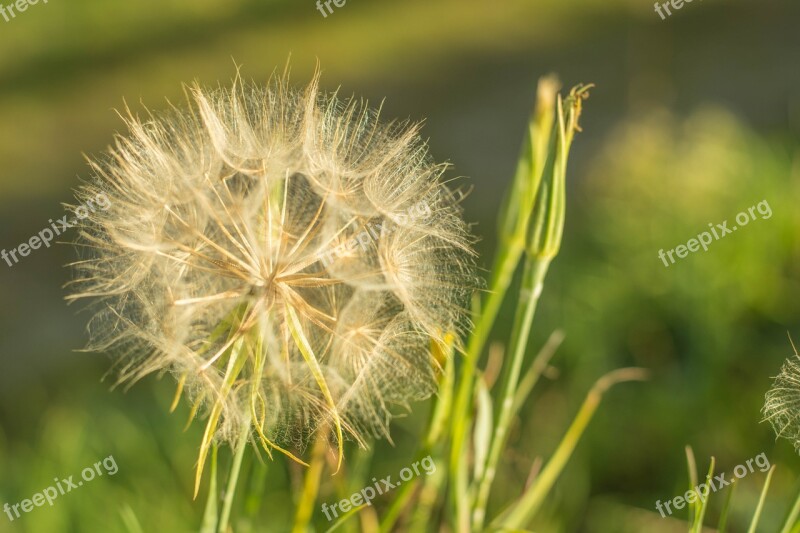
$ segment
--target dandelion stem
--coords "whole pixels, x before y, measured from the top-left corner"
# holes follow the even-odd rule
[[[461,463],[467,452],[464,448],[471,419],[469,409],[474,388],[474,376],[477,364],[526,246],[526,235],[547,164],[553,130],[558,82],[555,78],[549,77],[540,80],[537,90],[537,104],[530,121],[507,204],[500,217],[501,243],[494,265],[489,295],[468,343],[463,373],[459,388],[453,419],[453,432],[450,462],[456,498],[456,513],[460,530],[469,529],[468,502],[457,496],[466,492],[467,478],[466,470]]]
[[[512,332],[510,351],[512,355],[511,364],[505,378],[502,391],[500,410],[488,456],[485,474],[479,485],[472,517],[473,530],[481,530],[484,522],[486,506],[500,456],[506,442],[508,431],[513,414],[514,400],[533,319],[538,303],[542,285],[550,263],[550,258],[526,261],[523,276],[523,282]]]
[[[218,447],[213,444],[211,458],[211,469],[208,495],[202,523],[200,533],[215,533],[217,529],[218,510],[217,474]]]
[[[534,207],[528,220],[525,246],[526,256],[521,287],[510,344],[511,359],[504,377],[497,417],[484,476],[479,483],[472,516],[473,530],[482,530],[487,503],[501,453],[506,444],[510,423],[514,416],[515,401],[532,322],[550,263],[557,255],[562,241],[566,205],[565,180],[568,156],[573,135],[576,129],[582,101],[589,86],[579,86],[572,89],[566,101],[556,96],[556,119],[553,133],[549,139],[546,162],[535,195]]]
[[[250,427],[250,421],[249,417],[242,423],[242,431],[239,438],[233,459],[223,502],[218,531],[220,533],[227,533],[231,511],[245,450],[249,439]]]
[[[466,470],[462,464],[463,450],[471,419],[468,413],[474,387],[474,377],[478,361],[491,331],[524,249],[524,242],[520,239],[497,251],[498,255],[495,263],[494,274],[486,304],[482,309],[474,330],[468,342],[463,368],[460,376],[453,417],[452,443],[450,459],[450,469],[454,477],[453,482],[455,486],[465,488],[467,483]],[[468,521],[468,502],[456,497],[455,502],[461,529],[466,529]],[[457,495],[460,491],[454,490],[452,494]]]

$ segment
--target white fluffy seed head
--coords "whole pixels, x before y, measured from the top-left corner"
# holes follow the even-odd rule
[[[795,353],[784,362],[778,376],[774,378],[773,386],[766,394],[765,403],[762,411],[765,419],[770,422],[777,436],[790,440],[799,454],[800,452],[800,357],[795,348]]]
[[[119,137],[106,156],[91,162],[94,178],[79,190],[80,202],[105,194],[111,207],[93,212],[80,231],[85,257],[79,263],[73,298],[92,297],[98,309],[90,324],[93,348],[116,350],[123,380],[134,380],[153,372],[172,372],[208,422],[207,434],[230,441],[249,423],[268,447],[303,444],[316,429],[336,426],[361,443],[366,435],[388,436],[388,424],[396,409],[435,392],[437,366],[429,348],[467,327],[465,307],[477,283],[468,226],[462,221],[458,197],[442,183],[443,165],[433,164],[415,128],[405,124],[380,125],[377,112],[363,104],[320,93],[316,80],[304,91],[292,89],[283,77],[262,86],[235,81],[232,89],[190,89],[190,109],[126,120],[131,133]]]

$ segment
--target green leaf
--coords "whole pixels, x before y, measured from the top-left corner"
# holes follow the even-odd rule
[[[755,533],[766,498],[767,493],[775,470],[775,466],[772,466],[769,471],[763,488],[759,500],[757,507],[748,530],[748,533]]]

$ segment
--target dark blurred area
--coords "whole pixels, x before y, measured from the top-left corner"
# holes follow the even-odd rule
[[[765,393],[791,349],[786,332],[800,338],[800,212],[794,203],[800,193],[800,67],[800,4],[789,0],[693,2],[662,21],[650,2],[627,0],[508,0],[498,3],[459,0],[351,1],[324,19],[312,1],[188,0],[155,1],[49,0],[0,25],[0,249],[11,250],[64,215],[74,189],[89,173],[82,154],[100,154],[125,127],[116,111],[128,105],[135,114],[184,102],[184,83],[227,84],[236,75],[263,81],[290,62],[293,82],[305,85],[319,63],[323,87],[383,105],[383,118],[421,121],[435,159],[452,163],[450,175],[472,190],[465,202],[466,218],[476,224],[482,267],[491,268],[497,211],[513,173],[539,77],[555,71],[566,88],[581,82],[597,84],[587,102],[570,163],[566,236],[562,252],[552,268],[534,329],[531,357],[554,329],[563,328],[567,339],[554,360],[560,377],[544,383],[514,433],[500,476],[510,498],[523,483],[535,457],[552,451],[593,381],[609,369],[639,365],[653,370],[651,382],[621,386],[608,395],[540,517],[536,531],[683,531],[676,520],[660,518],[653,504],[682,493],[688,485],[683,446],[692,444],[702,472],[712,454],[723,471],[763,452],[779,466],[764,513],[765,531],[774,531],[797,492],[800,466],[790,443],[778,440],[759,414]],[[70,244],[38,249],[12,266],[0,260],[0,408],[0,500],[16,503],[47,486],[54,475],[67,476],[113,453],[120,473],[12,523],[0,517],[0,531],[129,531],[133,512],[146,532],[196,530],[201,516],[191,497],[199,424],[182,434],[188,407],[169,415],[173,380],[146,379],[128,391],[114,387],[106,355],[81,352],[88,314],[63,300],[75,252]],[[766,199],[774,213],[665,268],[658,251],[671,248]],[[730,531],[738,531],[757,502],[762,473],[737,489]],[[414,418],[397,426],[396,448],[378,443],[376,461],[405,464],[391,455],[413,436]],[[275,490],[263,505],[279,514],[288,496]],[[512,320],[510,307],[501,318],[495,339],[504,341]],[[76,236],[68,231],[59,239],[69,243]]]

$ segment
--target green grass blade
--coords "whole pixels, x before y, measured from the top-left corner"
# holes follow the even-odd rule
[[[144,533],[144,531],[132,508],[128,504],[124,504],[120,512],[121,518],[125,528],[128,533]]]
[[[690,445],[685,445],[685,451],[687,463],[687,469],[689,476],[689,489],[691,490],[698,486],[698,481],[696,460],[692,449]],[[693,527],[699,512],[699,509],[695,502],[691,503],[689,508],[693,510],[692,527]]]
[[[725,533],[727,526],[727,522],[731,506],[731,504],[736,487],[736,485],[732,485],[729,489],[721,512],[720,519],[718,527],[718,533]]]
[[[369,505],[363,504],[359,506],[352,509],[346,513],[339,519],[329,528],[327,529],[325,533],[332,533],[340,527],[363,509]]]
[[[710,489],[707,488],[705,496],[700,498],[692,529],[692,533],[702,533],[704,517],[707,508],[710,495]],[[709,468],[705,481],[706,486],[710,487],[714,472],[715,466],[715,458],[712,455]]]
[[[763,488],[761,493],[757,507],[752,519],[751,524],[748,530],[748,533],[755,533],[766,498],[773,474],[775,470],[775,466],[772,466],[769,471]]]
[[[547,368],[552,358],[564,339],[564,332],[560,330],[555,330],[550,336],[535,358],[532,364],[520,381],[514,396],[514,402],[511,414],[516,415],[520,410],[530,395],[541,376]]]
[[[535,515],[568,461],[606,392],[616,384],[629,381],[640,381],[646,379],[647,373],[641,368],[624,368],[609,373],[598,380],[589,392],[574,420],[549,461],[537,478],[533,485],[524,493],[522,497],[499,517],[492,522],[492,526],[509,529],[519,529],[524,527]]]
[[[204,513],[202,524],[200,529],[200,533],[215,533],[217,529],[218,511],[217,476],[217,466],[218,450],[217,446],[213,446],[211,456],[210,478],[208,496]]]
[[[781,533],[790,533],[794,526],[798,525],[798,518],[800,518],[800,495],[799,493],[781,531]]]

